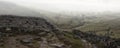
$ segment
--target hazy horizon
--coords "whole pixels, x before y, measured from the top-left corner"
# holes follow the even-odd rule
[[[89,0],[91,1],[87,0],[0,0],[3,1],[10,2],[26,7],[31,8],[31,9],[39,11],[40,10],[44,10],[54,12],[69,11],[73,12],[71,11],[76,12],[106,12],[104,11],[113,12],[119,12],[120,10],[120,4],[119,6],[120,2],[119,4],[120,0]]]

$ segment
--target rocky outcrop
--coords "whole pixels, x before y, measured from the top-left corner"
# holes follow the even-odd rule
[[[6,15],[1,15],[0,18],[0,27],[17,27],[22,28],[22,27],[27,29],[24,30],[36,30],[38,29],[41,30],[39,29],[44,30],[46,29],[47,30],[51,30],[55,28],[55,27],[48,22],[44,19],[43,18],[31,17],[22,17],[18,16]]]
[[[100,36],[90,33],[80,32],[82,31],[77,30],[73,30],[73,34],[74,33],[76,38],[84,39],[85,40],[96,46],[95,48],[97,47],[98,48],[119,48],[120,44],[120,39],[111,38],[107,36]]]
[[[29,17],[11,16],[13,15],[1,15],[0,18],[0,48],[71,48],[69,47],[64,43],[61,41],[59,37],[61,36],[59,35],[63,36],[59,33],[61,32],[52,24],[48,22],[44,19],[43,18]]]

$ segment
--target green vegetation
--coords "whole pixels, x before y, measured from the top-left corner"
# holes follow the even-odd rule
[[[71,43],[72,48],[84,48],[83,43],[80,39],[76,39],[73,35],[73,33],[69,32],[64,32],[64,35],[65,39],[63,39],[69,41],[70,45]]]
[[[81,27],[76,28],[84,32],[94,32],[96,34],[101,36],[102,35],[108,35],[114,38],[120,38],[120,30],[118,29],[120,29],[119,25],[120,27],[119,19],[113,19],[115,20],[104,21],[93,23],[88,24]]]

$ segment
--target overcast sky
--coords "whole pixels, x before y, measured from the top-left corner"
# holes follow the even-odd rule
[[[120,0],[4,0],[2,1],[7,1],[11,2],[24,6],[29,7],[33,9],[39,10],[43,9],[41,10],[55,11],[73,11],[88,12],[102,12],[106,11],[119,12],[120,10]],[[0,0],[1,1],[3,0]]]

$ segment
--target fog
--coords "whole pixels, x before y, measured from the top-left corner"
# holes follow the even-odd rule
[[[120,2],[119,4],[120,0],[0,0],[1,1],[5,1],[15,3],[20,5],[23,6],[30,8],[34,10],[40,11],[38,10],[44,10],[54,12],[71,11],[84,12],[103,12],[107,11],[112,12],[119,12],[120,10],[120,4],[119,6]]]

